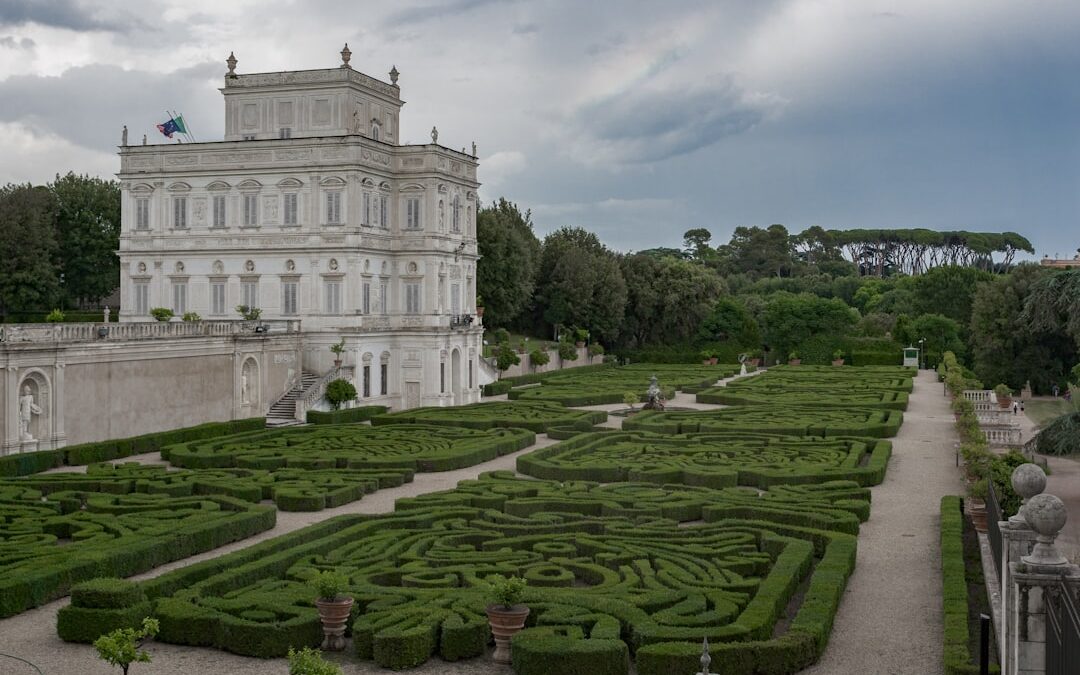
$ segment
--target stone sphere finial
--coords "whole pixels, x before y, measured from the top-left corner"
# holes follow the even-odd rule
[[[1067,510],[1062,500],[1053,495],[1044,493],[1031,497],[1025,505],[1024,516],[1029,526],[1038,534],[1036,543],[1030,555],[1022,557],[1023,562],[1033,565],[1063,565],[1069,561],[1059,553],[1054,545],[1054,540],[1067,521]]]
[[[229,56],[226,60],[228,70],[225,76],[231,78],[236,78],[237,76],[235,72],[235,69],[238,62],[233,52],[231,51]]]
[[[391,71],[389,71],[390,81],[391,79],[391,84],[396,86],[397,84],[400,73],[396,68],[396,65],[393,65]]]
[[[1024,515],[1025,505],[1031,498],[1043,492],[1046,485],[1046,475],[1042,468],[1032,463],[1025,463],[1015,468],[1011,476],[1011,483],[1014,490],[1022,500],[1021,506],[1017,513],[1008,519],[1012,524],[1027,524]]]
[[[341,54],[342,62],[341,68],[347,69],[351,68],[350,63],[352,51],[349,48],[347,43],[345,43],[344,47],[340,53]]]

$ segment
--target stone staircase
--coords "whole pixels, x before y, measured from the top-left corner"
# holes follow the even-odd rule
[[[301,420],[296,419],[296,400],[302,396],[308,389],[320,380],[320,376],[303,370],[299,381],[291,389],[272,405],[266,416],[266,427],[273,428],[303,424]]]

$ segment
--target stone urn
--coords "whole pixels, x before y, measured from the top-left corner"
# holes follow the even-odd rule
[[[496,648],[492,658],[498,663],[511,663],[511,654],[510,641],[513,636],[523,629],[530,610],[526,605],[520,604],[507,607],[501,604],[492,604],[487,606],[486,611],[489,621],[490,629],[495,640]]]
[[[323,629],[325,638],[321,648],[325,651],[342,651],[345,647],[345,639],[344,634],[346,625],[349,618],[354,601],[350,596],[339,599],[331,599],[319,598],[315,602]]]
[[[476,309],[476,315],[478,318],[482,318],[484,314],[484,309],[486,309],[482,306],[477,306]]]

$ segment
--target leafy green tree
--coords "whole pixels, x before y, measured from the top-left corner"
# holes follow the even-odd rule
[[[915,318],[906,324],[904,334],[897,333],[896,337],[902,343],[910,345],[917,345],[920,339],[925,340],[923,347],[925,351],[925,363],[931,368],[936,367],[945,351],[951,351],[959,358],[963,358],[965,351],[964,344],[961,338],[961,327],[959,323],[952,319],[940,314],[925,314]]]
[[[478,252],[482,256],[477,269],[477,293],[484,298],[485,306],[484,324],[493,327],[509,327],[515,325],[531,303],[536,280],[537,262],[540,256],[540,244],[533,231],[531,211],[521,212],[517,205],[501,198],[493,204],[479,209],[477,216],[477,240]]]
[[[120,668],[124,675],[128,674],[131,664],[138,662],[150,663],[151,659],[149,652],[139,650],[144,641],[154,637],[159,632],[159,622],[152,618],[144,618],[141,629],[127,628],[117,629],[105,635],[100,636],[93,644],[101,659],[112,665]]]
[[[764,312],[764,331],[765,341],[773,352],[785,355],[794,350],[801,344],[812,337],[827,335],[844,336],[849,333],[858,320],[858,312],[839,299],[826,299],[807,293],[794,294],[779,291],[766,300]]]
[[[66,305],[75,306],[82,301],[96,302],[112,293],[119,285],[119,260],[115,252],[119,247],[121,200],[119,182],[69,173],[62,177],[58,176],[48,187],[56,201],[56,236],[59,247],[57,254],[60,270],[61,287]]]
[[[687,343],[695,337],[701,324],[725,289],[723,281],[715,271],[708,267],[690,261],[671,258],[656,259],[638,254],[624,257],[619,261],[627,292],[626,312],[620,336],[624,344],[638,347],[649,344]]]
[[[1024,320],[1029,321],[1034,329],[1048,332],[1062,327],[1080,347],[1080,269],[1070,269],[1051,273],[1040,279],[1031,289],[1024,306]]]
[[[965,328],[970,321],[973,298],[979,284],[993,279],[990,273],[969,267],[949,266],[935,268],[913,279],[914,303],[914,314],[941,314],[952,319]]]
[[[54,224],[56,213],[56,202],[47,188],[28,185],[9,185],[0,188],[0,290],[0,312],[4,313],[32,311],[54,306],[61,293],[56,260],[58,252]]]
[[[624,318],[627,290],[616,256],[604,246],[595,235],[580,228],[562,228],[548,235],[543,243],[536,289],[536,307],[539,320],[550,327],[570,325],[584,327],[605,343],[617,339]]]
[[[349,381],[342,379],[335,379],[327,384],[326,393],[326,398],[334,410],[338,410],[342,404],[357,399],[357,391],[354,385]]]
[[[717,301],[709,315],[701,324],[698,335],[699,339],[704,342],[721,342],[732,341],[741,346],[749,348],[759,348],[761,344],[761,335],[759,327],[743,304],[734,298],[726,297]]]
[[[772,276],[782,277],[791,275],[793,264],[793,244],[786,228],[782,225],[774,224],[765,229],[757,227],[736,227],[729,243],[718,247],[718,263],[724,273],[748,273],[758,278]]]
[[[714,261],[717,256],[716,250],[712,247],[710,243],[712,236],[711,232],[707,229],[703,228],[695,228],[685,232],[683,238],[685,251],[687,256],[695,261],[704,263]]]

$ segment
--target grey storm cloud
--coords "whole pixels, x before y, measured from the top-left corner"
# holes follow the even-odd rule
[[[154,124],[164,121],[166,108],[181,111],[202,138],[220,137],[222,124],[221,105],[213,90],[215,78],[220,77],[221,67],[216,63],[202,63],[170,73],[125,70],[113,65],[93,65],[68,69],[60,77],[14,76],[0,82],[0,121],[21,123],[33,129],[56,134],[78,145],[97,150],[111,152],[119,142],[121,126],[128,124],[132,143],[143,133],[155,133]]]
[[[106,14],[100,10],[78,3],[73,0],[0,0],[0,25],[23,25],[29,23],[77,31],[104,31],[125,32],[142,25],[142,21],[129,17],[118,17]]]
[[[436,3],[410,7],[393,12],[384,19],[384,24],[389,27],[398,27],[416,23],[460,15],[491,5],[515,3],[520,0],[450,0],[446,2]]]
[[[579,108],[574,119],[592,147],[616,162],[636,163],[663,160],[709,146],[726,137],[744,133],[762,122],[783,103],[775,97],[750,94],[727,76],[715,76],[691,88],[658,88],[646,86],[634,86]]]

